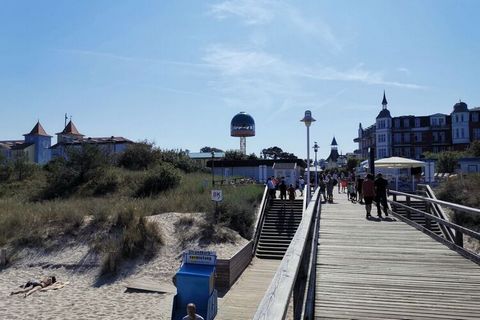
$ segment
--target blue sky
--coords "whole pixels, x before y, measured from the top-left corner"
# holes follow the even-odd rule
[[[479,0],[337,1],[284,1],[258,0],[202,1],[85,0],[43,1],[0,0],[0,139],[16,139],[31,130],[38,118],[50,135],[62,130],[64,113],[71,115],[79,130],[87,136],[104,136],[119,135],[135,140],[148,139],[163,148],[180,148],[195,151],[206,145],[227,149],[238,148],[239,140],[229,136],[230,119],[239,111],[250,113],[256,120],[257,136],[247,139],[247,153],[258,152],[263,148],[276,145],[300,156],[306,157],[305,128],[299,121],[307,108],[318,121],[311,126],[311,141],[317,140],[321,148],[319,156],[327,157],[332,136],[336,136],[341,152],[350,152],[357,147],[352,140],[356,135],[359,121],[366,126],[372,124],[381,107],[382,93],[386,91],[392,115],[450,113],[454,103],[461,99],[471,107],[480,106],[480,91],[478,87],[480,47],[480,29],[478,25]]]

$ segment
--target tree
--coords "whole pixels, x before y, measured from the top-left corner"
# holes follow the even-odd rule
[[[206,146],[202,148],[201,147],[200,152],[207,153],[211,153],[212,151],[215,152],[223,152],[223,150],[213,147],[210,147]]]
[[[225,153],[225,160],[246,160],[247,158],[247,156],[240,151],[238,150],[227,150]]]
[[[438,159],[436,163],[436,168],[437,172],[446,173],[454,173],[457,168],[458,164],[458,160],[461,154],[461,153],[458,152],[448,151],[447,152],[443,152],[439,154]]]
[[[152,144],[145,141],[129,145],[125,151],[119,157],[119,165],[128,169],[133,170],[145,170],[152,166],[160,160],[160,155],[159,151]]]
[[[266,148],[262,150],[262,154],[263,154],[265,158],[270,159],[275,159],[273,160],[280,159],[297,159],[297,157],[292,153],[284,152],[280,147],[274,146],[275,147]]]
[[[476,157],[480,157],[480,140],[476,140],[471,143],[469,148],[467,151],[470,155]]]
[[[351,157],[349,158],[348,158],[346,166],[348,171],[351,172],[360,164],[360,160],[356,158],[352,157]]]

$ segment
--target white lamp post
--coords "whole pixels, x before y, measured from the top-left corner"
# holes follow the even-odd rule
[[[317,165],[318,167],[317,158],[317,152],[319,148],[319,147],[317,143],[318,142],[314,142],[314,146],[313,147],[315,154],[315,159],[314,163],[315,167],[315,190],[318,186],[318,178]]]
[[[312,116],[310,110],[306,110],[305,113],[304,118],[299,121],[304,122],[304,123],[307,129],[307,193],[306,191],[307,199],[307,206],[310,200],[310,191],[311,193],[310,186],[310,155],[309,148],[310,150],[309,137],[309,128],[312,122],[316,121]]]

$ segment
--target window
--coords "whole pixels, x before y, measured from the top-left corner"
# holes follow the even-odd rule
[[[414,134],[415,142],[421,142],[422,140],[422,133],[418,132],[417,132]]]
[[[478,112],[474,112],[473,114],[472,112],[472,122],[479,122],[479,114]]]
[[[408,128],[409,126],[409,119],[407,118],[408,119],[404,119],[404,128]]]
[[[379,134],[378,137],[378,142],[380,143],[384,143],[386,140],[385,134]]]
[[[439,124],[439,126],[443,126],[444,123],[444,119],[443,118],[439,118],[438,120]]]
[[[395,118],[394,123],[395,128],[400,128],[400,119],[396,119]]]
[[[410,143],[410,133],[405,133],[404,136],[404,143]]]
[[[459,129],[457,128],[456,127],[455,138],[459,138]]]
[[[401,134],[399,133],[395,133],[394,136],[394,142],[397,143],[401,143]]]
[[[438,124],[438,120],[440,120],[436,118],[432,118],[431,122],[432,126],[437,126]]]
[[[480,138],[480,128],[474,128],[473,131],[473,138],[477,140],[479,140]]]
[[[415,147],[415,158],[419,159],[421,157],[422,153],[422,147]]]
[[[461,138],[465,138],[465,132],[464,128],[461,128]]]
[[[458,115],[455,115],[455,122],[457,122],[458,124],[459,120]]]
[[[415,127],[417,127],[417,128],[421,126],[421,121],[420,120],[422,119],[418,118],[415,118]]]
[[[464,116],[465,115],[461,114],[461,122],[464,122]]]
[[[441,142],[445,142],[445,132],[439,132],[439,141]]]
[[[433,138],[433,142],[438,142],[439,138],[438,132],[433,132],[432,134]]]
[[[411,152],[410,154],[410,148],[408,147],[406,148],[404,148],[404,156],[406,157],[410,157]]]

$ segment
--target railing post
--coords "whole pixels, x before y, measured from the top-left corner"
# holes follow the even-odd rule
[[[428,230],[431,230],[431,220],[429,216],[425,215],[425,225]],[[426,213],[430,214],[431,210],[430,209],[430,203],[426,203]]]
[[[455,244],[458,246],[463,248],[463,233],[459,230],[455,230]]]
[[[393,201],[397,202],[397,195],[395,194],[393,194]]]

